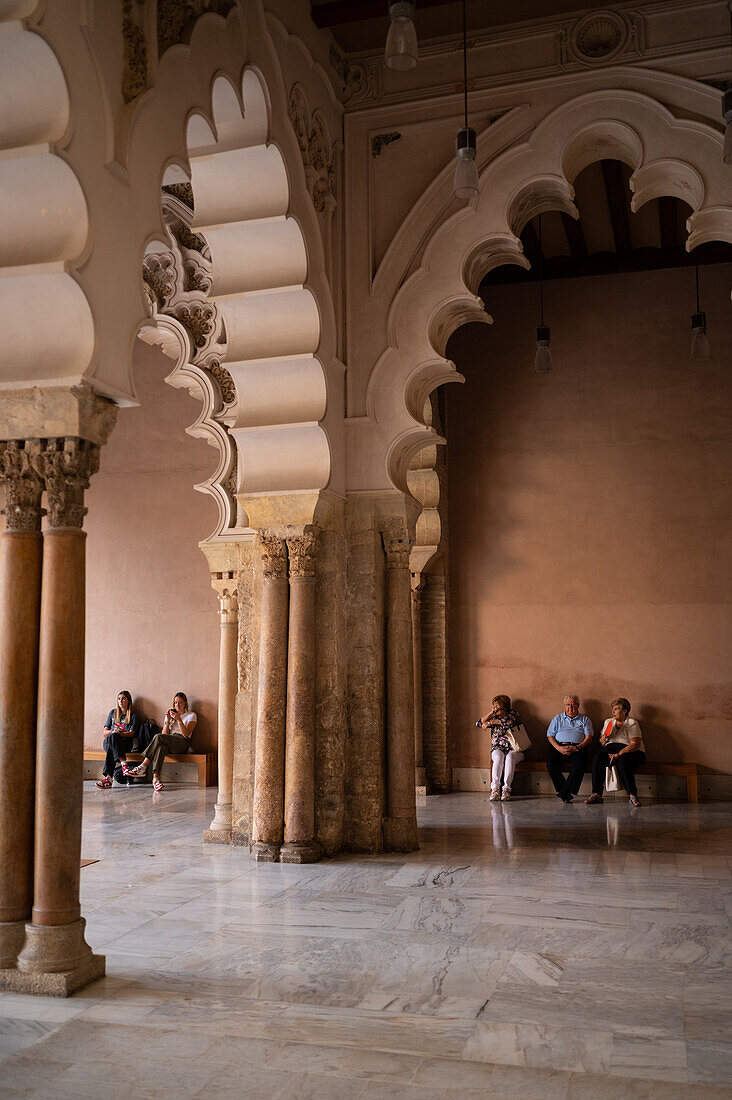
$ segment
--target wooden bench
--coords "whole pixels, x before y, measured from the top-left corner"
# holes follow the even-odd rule
[[[165,760],[183,764],[196,764],[198,771],[197,786],[202,787],[215,786],[217,781],[217,752],[212,752],[200,754],[193,753],[181,754],[167,754]],[[84,749],[84,761],[104,761],[107,753],[103,750],[94,750]],[[142,762],[143,754],[137,752],[126,752],[127,761]]]
[[[699,799],[698,790],[698,767],[697,763],[676,764],[646,763],[636,769],[636,775],[659,775],[682,776],[686,778],[687,798],[688,803],[698,803]],[[546,761],[529,761],[523,760],[516,765],[516,771],[531,772],[546,772]],[[586,775],[590,771],[589,766]]]

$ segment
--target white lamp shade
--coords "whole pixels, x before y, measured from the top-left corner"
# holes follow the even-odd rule
[[[479,194],[479,184],[477,167],[473,155],[466,155],[467,152],[472,154],[472,150],[459,150],[454,179],[454,194],[456,198],[470,200]]]
[[[406,3],[399,3],[390,5],[390,12],[391,22],[386,40],[385,61],[386,66],[395,71],[406,71],[415,67],[418,60],[418,44],[415,26],[412,18],[414,11],[414,5]]]

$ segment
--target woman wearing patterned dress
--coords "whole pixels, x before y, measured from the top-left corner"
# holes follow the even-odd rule
[[[502,694],[492,698],[493,710],[475,723],[478,727],[491,730],[492,779],[490,801],[509,801],[511,794],[511,786],[516,764],[524,758],[524,753],[515,749],[509,737],[510,731],[521,724],[521,720],[516,711],[511,708],[511,699],[506,695]],[[501,793],[501,780],[503,780],[503,788]]]

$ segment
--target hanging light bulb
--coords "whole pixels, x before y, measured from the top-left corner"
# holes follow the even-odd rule
[[[722,111],[725,124],[725,129],[723,151],[723,161],[725,164],[732,165],[732,85],[729,85],[723,94]],[[730,15],[730,29],[732,38],[732,0],[728,0],[728,8]]]
[[[541,215],[540,213],[538,230],[539,250],[539,280],[540,302],[540,323],[536,331],[536,351],[534,361],[534,373],[548,373],[553,371],[553,365],[550,347],[551,335],[551,328],[544,324],[543,275],[542,228]]]
[[[696,310],[691,317],[691,328],[692,336],[690,354],[690,361],[695,362],[705,362],[711,360],[711,351],[709,342],[706,332],[706,313],[700,309],[699,294],[699,272],[698,265],[696,265]]]
[[[463,0],[462,6],[463,22],[464,113],[464,127],[458,131],[456,138],[456,156],[457,162],[454,179],[453,191],[456,198],[470,200],[479,194],[479,183],[477,167],[475,162],[476,152],[476,133],[468,124],[467,44],[466,0]]]
[[[418,45],[416,31],[414,24],[415,4],[411,2],[397,2],[389,4],[390,25],[386,42],[385,63],[388,68],[395,71],[406,71],[415,67],[418,60]]]

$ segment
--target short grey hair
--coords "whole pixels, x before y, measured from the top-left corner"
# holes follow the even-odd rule
[[[566,694],[563,701],[566,703],[567,700],[576,701],[579,705],[580,697],[576,694]]]

